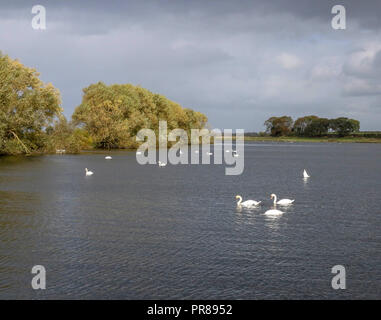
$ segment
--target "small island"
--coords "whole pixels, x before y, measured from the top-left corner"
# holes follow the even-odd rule
[[[360,131],[360,121],[343,117],[334,119],[320,118],[314,115],[299,117],[295,122],[290,116],[272,117],[265,121],[266,131],[258,133],[254,132],[245,134],[245,141],[264,141],[287,142],[313,142],[364,143],[381,143],[381,131]]]

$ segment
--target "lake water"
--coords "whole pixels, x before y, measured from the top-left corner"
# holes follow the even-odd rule
[[[137,164],[134,152],[112,152],[113,161],[104,160],[106,153],[18,158],[14,157],[0,157],[0,298],[5,299],[307,299],[381,299],[381,145],[355,144],[247,143],[245,149],[245,170],[241,176],[224,176],[224,165],[168,165],[163,168],[153,165],[142,166]],[[278,197],[296,199],[295,203],[280,217],[272,218],[262,214],[272,206],[270,193],[276,193]],[[31,287],[33,265],[44,265],[47,273],[47,289],[35,291]],[[347,290],[333,290],[331,268],[335,265],[345,265]],[[262,206],[252,211],[236,210],[235,197],[238,193],[245,199],[263,200]],[[305,167],[312,177],[305,182],[301,176]],[[85,166],[96,173],[90,177],[84,177]]]

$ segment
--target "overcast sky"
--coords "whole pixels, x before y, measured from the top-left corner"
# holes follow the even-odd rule
[[[250,0],[140,0],[136,1],[36,0],[28,1],[0,0],[0,51],[39,71],[43,81],[52,83],[61,91],[65,115],[69,117],[82,98],[82,88],[97,82],[138,84],[154,92],[163,94],[182,105],[206,113],[213,128],[243,128],[248,131],[262,131],[264,120],[275,115],[291,115],[294,119],[300,116],[313,114],[323,117],[351,117],[360,120],[362,130],[381,130],[381,1],[279,0],[268,1]],[[45,5],[47,16],[47,30],[32,29],[32,6],[38,4]],[[346,30],[333,30],[331,9],[336,3],[346,7]]]

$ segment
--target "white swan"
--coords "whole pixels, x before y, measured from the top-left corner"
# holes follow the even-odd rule
[[[303,173],[303,177],[305,178],[309,178],[310,177],[305,169],[304,169]]]
[[[87,168],[85,168],[86,174],[86,176],[90,176],[94,174],[91,170],[90,172]]]
[[[106,156],[105,159],[107,160],[111,160],[113,158],[110,156]]]
[[[245,207],[247,208],[254,207],[260,204],[262,202],[260,201],[249,200],[242,202],[242,198],[239,194],[238,196],[237,194],[236,199],[239,199],[237,203],[237,206],[240,207]]]
[[[276,216],[274,215],[279,215],[283,214],[283,212],[279,210],[275,209],[270,209],[272,210],[268,210],[263,214],[267,215]]]
[[[277,196],[275,194],[271,194],[271,199],[275,198],[274,199],[274,205],[276,206],[277,204],[282,205],[291,205],[295,200],[286,199],[282,199],[278,201],[277,200]]]
[[[166,163],[164,163],[160,161],[158,161],[158,163],[159,167],[163,167],[166,166]]]

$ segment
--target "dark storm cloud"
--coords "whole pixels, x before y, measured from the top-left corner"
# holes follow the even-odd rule
[[[120,0],[113,0],[109,1],[99,0],[41,0],[37,1],[23,0],[3,1],[1,3],[1,16],[8,11],[18,10],[24,8],[30,7],[35,4],[40,4],[50,8],[64,11],[77,12],[81,11],[85,15],[99,14],[104,16],[109,15],[113,15],[122,19],[127,16],[132,16],[140,19],[145,17],[151,19],[156,15],[164,12],[168,14],[186,14],[194,12],[201,12],[211,17],[219,15],[242,13],[252,14],[258,12],[267,15],[285,13],[289,13],[298,18],[305,19],[317,18],[323,21],[329,21],[330,17],[327,13],[330,13],[332,6],[337,4],[344,5],[347,10],[348,18],[356,20],[360,24],[369,28],[381,28],[381,22],[379,16],[381,9],[381,1],[377,0],[340,0],[342,1],[330,0],[309,1],[303,0],[273,0],[269,1],[259,0],[240,0],[236,1],[224,0],[136,0],[132,1]]]
[[[248,130],[263,130],[263,121],[274,114],[288,114],[294,117],[314,113],[324,116],[356,115],[367,129],[377,129],[381,119],[371,113],[377,105],[374,97],[380,92],[380,24],[381,1],[316,1],[294,0],[252,1],[191,0],[83,1],[73,0],[37,1],[1,1],[0,20],[0,50],[41,71],[43,80],[51,82],[61,90],[65,112],[69,116],[81,100],[81,88],[100,80],[109,83],[135,83],[164,94],[187,107],[195,108],[207,114],[213,126],[236,128],[242,127]],[[347,31],[334,31],[331,27],[331,7],[336,4],[345,5],[347,13]],[[47,10],[47,30],[42,32],[31,29],[31,9],[34,4],[44,5]]]

